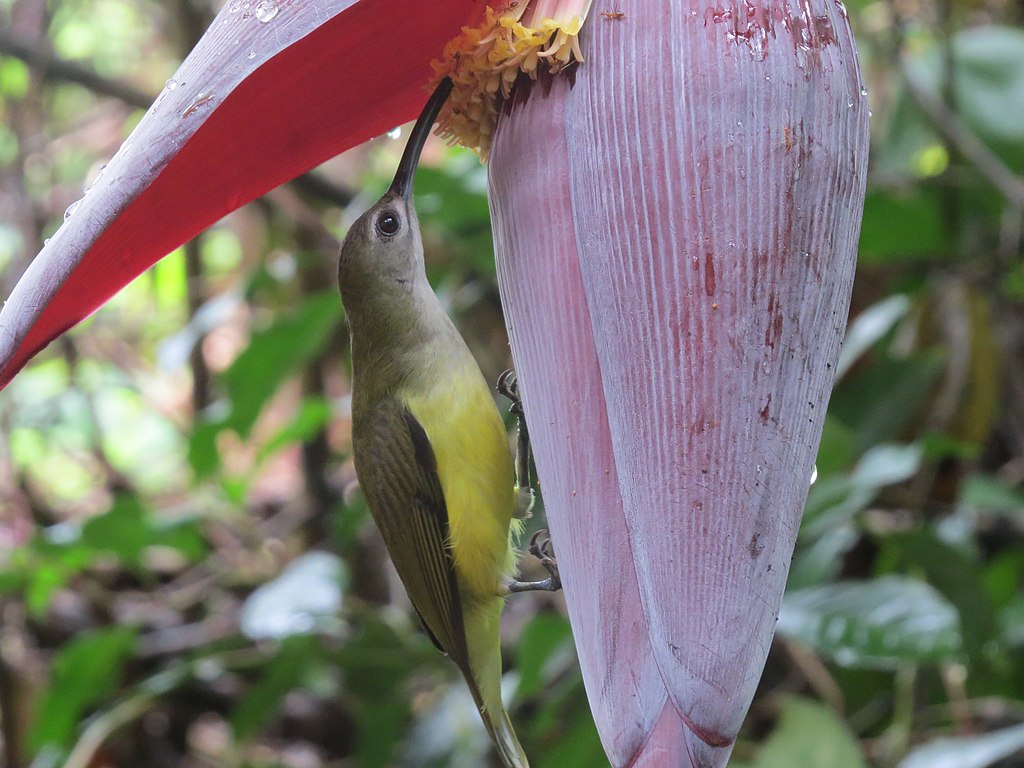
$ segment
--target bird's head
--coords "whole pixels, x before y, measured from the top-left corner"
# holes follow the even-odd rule
[[[418,119],[407,144],[392,184],[382,198],[352,225],[341,247],[339,262],[339,283],[343,301],[350,312],[354,303],[373,301],[386,295],[398,295],[411,289],[417,279],[424,279],[423,251],[418,221],[412,199],[413,180],[423,146],[451,88],[451,81],[446,78],[437,88]]]

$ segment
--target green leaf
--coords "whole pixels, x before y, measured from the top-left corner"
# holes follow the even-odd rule
[[[856,457],[854,444],[855,438],[851,429],[830,415],[826,415],[822,437],[815,464],[819,473],[818,482],[848,468]]]
[[[885,551],[898,557],[898,570],[924,574],[930,584],[937,588],[956,608],[960,619],[965,650],[976,660],[982,659],[984,646],[992,641],[996,627],[995,610],[982,582],[981,564],[973,557],[939,539],[933,531],[926,530],[889,534],[884,540]]]
[[[954,607],[938,592],[928,584],[902,576],[886,576],[863,582],[843,582],[789,592],[785,595],[779,617],[778,631],[810,646],[843,666],[878,668],[893,668],[904,662],[935,662],[947,659],[959,652],[962,643],[959,617]]]
[[[120,676],[122,666],[134,647],[136,630],[128,627],[118,627],[84,633],[64,646],[54,659],[49,682],[27,737],[29,748],[34,753],[49,745],[64,747],[68,746],[82,716],[91,706],[100,702],[112,693]]]
[[[808,768],[866,768],[867,764],[861,754],[858,744],[844,724],[829,710],[814,701],[793,697],[785,699],[777,727],[759,752],[750,768],[794,768],[799,765]]]
[[[1020,649],[1024,647],[1024,594],[1016,594],[1000,612],[997,619],[1001,638],[1008,646]]]
[[[285,426],[260,448],[258,455],[258,461],[263,461],[285,447],[293,443],[310,439],[326,426],[331,417],[331,409],[329,403],[322,398],[308,398],[302,402],[298,412],[290,423]]]
[[[910,309],[911,303],[906,296],[897,294],[884,299],[862,311],[849,325],[843,344],[842,351],[835,372],[836,380],[840,379],[861,356],[892,330],[896,323],[904,317]]]
[[[939,350],[914,353],[902,359],[885,358],[874,362],[864,370],[846,378],[837,386],[830,404],[830,412],[856,434],[856,451],[861,452],[878,443],[896,440],[928,403],[928,394],[943,368],[944,353]]]
[[[216,440],[219,433],[223,428],[223,420],[209,422],[197,422],[189,439],[188,454],[188,461],[198,479],[206,478],[218,469],[220,465],[220,458]]]
[[[818,538],[806,546],[802,546],[795,555],[791,566],[787,584],[787,589],[797,589],[817,585],[835,578],[839,575],[843,565],[843,555],[855,546],[861,537],[853,525],[842,525],[826,531]]]
[[[261,680],[245,694],[232,716],[231,723],[236,738],[240,740],[248,738],[269,720],[278,708],[281,701],[287,693],[299,687],[312,671],[321,665],[316,639],[310,636],[295,635],[285,639],[273,658],[265,667]]]
[[[956,100],[960,110],[983,136],[1002,144],[1024,144],[1024,31],[1009,27],[991,26],[968,29],[959,32],[954,42]]]
[[[1024,493],[994,476],[981,474],[974,474],[967,477],[961,485],[959,493],[959,504],[973,511],[987,511],[1000,514],[1011,519],[1024,520]]]
[[[335,657],[345,673],[346,683],[358,720],[356,756],[355,765],[373,768],[396,765],[392,755],[398,741],[406,731],[410,716],[410,703],[407,697],[395,695],[408,678],[417,659],[410,649],[409,637],[399,637],[393,628],[374,615],[365,615],[358,632]],[[430,662],[440,664],[444,660],[425,638],[416,637]],[[446,662],[446,669],[454,671],[454,667]]]
[[[417,190],[416,197],[421,223],[427,232],[436,227],[450,243],[451,248],[468,270],[493,276],[495,268],[485,177],[456,169],[424,167],[417,170],[416,182]],[[473,178],[483,178],[483,183],[475,188],[473,184]],[[474,158],[466,158],[474,167],[479,167]]]
[[[516,667],[520,674],[517,696],[523,698],[533,696],[543,689],[546,682],[546,669],[551,658],[562,649],[571,652],[572,633],[568,621],[560,616],[545,613],[537,615],[523,630],[519,639]]]
[[[144,519],[146,514],[139,499],[132,495],[122,495],[117,498],[108,512],[88,520],[82,528],[82,540],[96,550],[112,553],[122,562],[130,566],[138,566],[143,550],[153,542],[152,532]]]
[[[801,536],[806,539],[813,539],[829,531],[845,525],[874,499],[880,489],[910,479],[919,470],[923,451],[917,444],[899,445],[882,444],[873,447],[866,451],[848,476],[834,476],[818,481],[810,490],[801,527]]]
[[[1024,725],[1017,725],[980,736],[937,739],[913,750],[899,763],[898,768],[984,768],[1013,755],[1024,748]]]
[[[1024,167],[1024,154],[1020,151],[1024,140],[1024,32],[1013,27],[992,25],[975,27],[957,32],[953,40],[953,99],[958,116],[1018,172]],[[908,158],[934,140],[934,133],[929,120],[922,115],[908,94],[904,94],[894,116],[892,129],[880,148],[879,166],[898,172],[906,169]],[[919,46],[909,61],[911,75],[918,86],[937,98],[947,69],[941,41],[935,39],[930,46]]]
[[[122,494],[116,498],[109,511],[87,521],[82,530],[82,542],[98,552],[112,553],[125,565],[139,569],[143,563],[142,559],[148,547],[163,546],[176,549],[193,561],[199,559],[206,551],[205,543],[196,528],[194,522],[189,521],[162,527],[143,506],[140,500],[134,495]]]
[[[43,562],[29,572],[25,598],[30,615],[37,618],[43,617],[55,592],[61,588],[73,574],[71,570],[58,562]]]
[[[563,723],[558,733],[558,738],[548,745],[541,754],[535,756],[538,768],[595,768],[608,765],[593,718],[586,707],[580,707],[576,712],[576,716],[567,723]]]
[[[858,258],[863,265],[897,263],[914,260],[937,259],[948,253],[951,247],[946,231],[938,189],[917,185],[908,190],[873,190],[866,195]]]
[[[264,405],[276,392],[283,381],[308,362],[323,349],[331,335],[337,331],[341,312],[340,300],[335,290],[321,292],[307,298],[302,306],[294,312],[278,317],[272,325],[254,334],[249,344],[227,370],[224,376],[232,408],[224,423],[244,438],[248,436]]]

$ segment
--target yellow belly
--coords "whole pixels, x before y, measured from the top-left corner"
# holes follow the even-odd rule
[[[454,557],[464,604],[496,596],[501,579],[511,574],[515,565],[509,535],[514,507],[514,471],[508,440],[501,417],[482,374],[474,366],[465,367],[456,375],[451,370],[426,392],[405,393],[403,398],[429,437],[435,456],[448,512]]]

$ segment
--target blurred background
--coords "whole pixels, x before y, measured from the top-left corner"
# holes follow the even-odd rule
[[[0,395],[0,766],[249,766],[253,767],[492,766],[487,740],[462,681],[419,630],[358,492],[350,458],[348,337],[335,289],[336,249],[348,225],[387,186],[405,140],[399,128],[234,213],[137,280],[88,321],[51,346]],[[1024,765],[1024,13],[1021,0],[856,0],[849,6],[871,92],[873,153],[851,322],[776,640],[732,763],[747,768],[975,768]],[[7,295],[32,257],[119,146],[223,3],[204,0],[0,0],[0,294]],[[496,289],[483,168],[474,156],[435,142],[428,146],[416,188],[431,280],[491,380],[511,364]],[[587,706],[561,596],[524,595],[510,601],[505,620],[506,696],[527,751],[538,768],[606,765]]]

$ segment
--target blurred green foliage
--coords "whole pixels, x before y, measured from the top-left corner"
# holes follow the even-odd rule
[[[347,340],[334,288],[334,252],[348,222],[387,184],[402,144],[383,137],[321,167],[335,195],[288,185],[239,211],[160,264],[39,358],[0,397],[0,762],[10,765],[477,766],[490,764],[488,742],[458,675],[416,628],[358,494],[349,457]],[[1024,765],[1024,176],[1024,6],[1002,0],[912,4],[859,0],[850,7],[871,89],[873,154],[851,323],[773,650],[733,762],[745,766],[953,768]],[[140,108],[34,70],[15,56],[0,55],[0,272],[4,292],[138,120]],[[133,0],[0,0],[0,30],[15,28],[82,70],[155,94],[213,15],[206,2]],[[495,284],[484,171],[473,156],[432,144],[416,184],[431,279],[490,378],[510,365]],[[560,598],[529,596],[511,603],[506,616],[507,695],[527,751],[541,768],[603,765]]]

